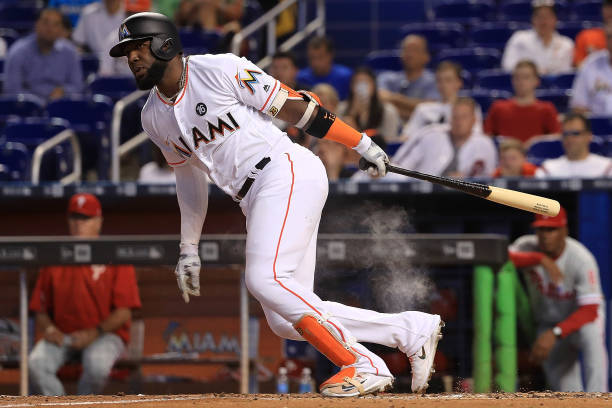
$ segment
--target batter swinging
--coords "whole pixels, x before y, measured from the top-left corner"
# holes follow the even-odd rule
[[[316,137],[331,139],[351,147],[375,166],[368,170],[374,176],[385,176],[388,157],[369,137],[354,130],[320,105],[314,95],[292,90],[247,60],[231,54],[184,56],[176,28],[166,16],[154,13],[139,13],[125,19],[119,30],[119,42],[109,51],[112,57],[126,56],[140,89],[152,89],[142,112],[142,126],[175,171],[177,194],[181,215],[180,257],[175,272],[179,287],[186,303],[191,295],[200,296],[198,244],[207,209],[207,176],[220,188],[237,201],[246,217],[247,228],[246,257],[246,283],[249,290],[261,303],[271,329],[282,338],[307,341],[341,368],[340,372],[323,383],[319,389],[325,396],[346,397],[375,393],[391,387],[394,378],[382,360],[358,342],[370,342],[398,348],[409,356],[413,371],[412,390],[420,393],[426,390],[433,368],[433,361],[442,325],[440,316],[411,311],[395,314],[385,314],[321,300],[313,291],[317,233],[322,210],[328,193],[328,183],[322,162],[308,150],[290,141],[286,134],[271,124],[274,116],[291,123]]]

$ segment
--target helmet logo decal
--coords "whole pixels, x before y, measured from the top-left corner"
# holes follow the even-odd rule
[[[119,30],[119,41],[120,41],[130,36],[131,34],[126,25],[127,24],[122,24]]]

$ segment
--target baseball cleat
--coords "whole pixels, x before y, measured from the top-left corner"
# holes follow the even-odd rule
[[[426,341],[419,352],[416,353],[409,357],[412,370],[412,383],[411,387],[413,392],[415,393],[424,394],[429,385],[428,383],[434,371],[433,364],[438,342],[442,337],[441,331],[445,324],[441,319],[438,327]]]
[[[321,395],[331,397],[352,397],[378,393],[391,388],[393,383],[393,377],[382,376],[369,373],[356,373],[355,367],[348,367],[343,369],[338,373],[323,383],[320,387]]]

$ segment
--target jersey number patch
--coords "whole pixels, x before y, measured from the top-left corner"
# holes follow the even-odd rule
[[[197,150],[201,141],[207,144],[215,140],[217,132],[220,136],[224,136],[226,130],[231,133],[240,128],[239,124],[236,121],[228,111],[227,116],[231,125],[227,122],[221,118],[217,118],[218,122],[216,126],[213,124],[207,121],[209,133],[209,136],[206,135],[196,127],[192,127],[193,145]]]

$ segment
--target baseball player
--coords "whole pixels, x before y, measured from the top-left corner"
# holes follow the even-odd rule
[[[198,245],[207,208],[207,175],[220,188],[237,201],[246,217],[246,283],[249,290],[261,303],[271,329],[280,337],[307,341],[341,368],[340,372],[323,383],[320,388],[323,395],[341,397],[364,395],[384,390],[392,385],[393,377],[382,360],[358,342],[372,342],[398,348],[412,358],[412,391],[423,392],[427,388],[442,324],[439,316],[410,311],[394,314],[384,314],[321,300],[313,291],[317,230],[328,191],[328,183],[323,165],[310,151],[294,143],[271,123],[274,116],[288,122],[316,137],[337,141],[354,149],[372,165],[369,171],[374,175],[384,176],[388,157],[370,138],[351,128],[317,102],[317,98],[305,92],[298,92],[281,83],[247,60],[231,54],[183,56],[177,29],[167,17],[154,13],[139,13],[125,19],[119,30],[119,42],[109,51],[112,57],[126,57],[140,89],[152,89],[142,112],[142,125],[153,142],[159,146],[168,162],[175,169],[177,194],[181,215],[180,257],[175,272],[179,288],[188,303],[190,295],[200,296]]]
[[[533,362],[542,364],[549,387],[553,390],[568,392],[573,391],[608,392],[608,360],[605,344],[605,319],[604,306],[597,263],[587,248],[577,241],[567,236],[567,217],[563,207],[557,217],[536,216],[533,225],[537,234],[519,237],[510,248],[510,257],[517,267],[523,268],[533,313],[537,326],[538,336],[533,346],[530,357]],[[584,388],[582,381],[579,353],[583,356]]]

